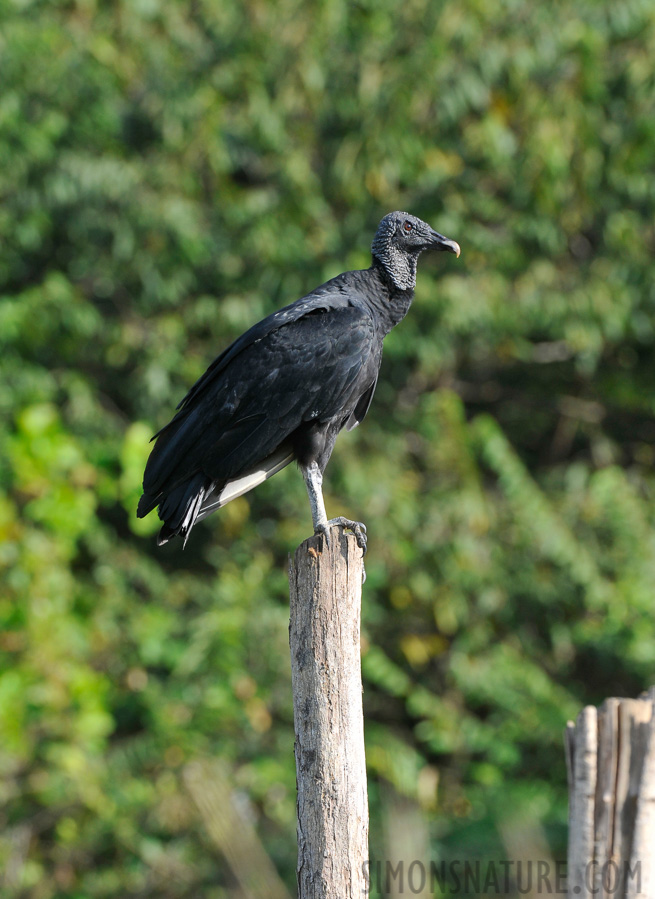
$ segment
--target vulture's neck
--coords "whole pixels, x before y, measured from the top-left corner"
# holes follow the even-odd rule
[[[378,289],[374,291],[374,305],[383,325],[386,334],[405,317],[413,300],[416,274],[416,257],[413,261],[413,275],[408,287],[404,288],[397,283],[396,279],[392,278],[385,264],[374,255],[369,271],[377,283]]]

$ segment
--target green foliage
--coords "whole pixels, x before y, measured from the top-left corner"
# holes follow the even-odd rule
[[[224,757],[268,851],[292,887],[295,861],[293,735],[287,641],[286,554],[308,534],[309,514],[301,480],[292,468],[196,528],[188,547],[154,547],[155,520],[134,518],[148,440],[210,360],[245,327],[345,268],[368,265],[368,244],[383,213],[405,207],[462,244],[462,259],[422,259],[416,301],[406,321],[390,335],[376,398],[364,426],[340,439],[326,477],[327,511],[365,518],[371,535],[364,603],[364,676],[375,854],[381,850],[385,783],[422,807],[429,818],[434,858],[507,857],[503,842],[511,820],[531,819],[562,859],[567,808],[561,730],[583,703],[637,693],[653,681],[652,585],[655,577],[653,288],[655,14],[650,2],[526,4],[525,0],[327,3],[142,0],[131,4],[15,0],[0,10],[0,766],[0,864],[8,897],[226,896],[231,881],[182,785],[183,765],[202,754]]]

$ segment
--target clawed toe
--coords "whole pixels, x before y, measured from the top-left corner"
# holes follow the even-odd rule
[[[358,547],[362,549],[363,555],[365,555],[367,547],[367,541],[366,526],[361,522],[354,521],[343,517],[339,517],[328,521],[326,524],[317,525],[315,529],[315,534],[321,534],[324,536],[328,549],[330,546],[329,532],[331,527],[336,525],[352,531],[356,539]]]
[[[330,548],[330,538],[329,534],[330,528],[330,521],[326,524],[320,524],[315,527],[315,535],[322,535],[325,541],[325,543],[328,549]]]
[[[363,523],[345,519],[341,519],[338,523],[353,533],[356,539],[358,547],[362,550],[363,555],[365,555],[367,550],[367,537],[366,528]]]

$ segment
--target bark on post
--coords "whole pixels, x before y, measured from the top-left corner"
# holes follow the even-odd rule
[[[364,745],[360,643],[362,552],[353,536],[346,535],[340,527],[331,528],[329,549],[321,536],[314,536],[301,544],[290,563],[290,641],[295,730],[295,752],[297,777],[298,899],[362,899],[366,894],[366,862],[368,858],[368,809]]]
[[[568,895],[577,899],[630,899],[639,895],[644,899],[655,899],[655,687],[637,700],[609,698],[598,711],[592,707],[583,708],[575,724],[569,721],[565,735],[569,789]]]

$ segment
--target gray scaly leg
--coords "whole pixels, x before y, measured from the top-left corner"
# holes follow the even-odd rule
[[[361,522],[354,521],[341,516],[330,520],[327,517],[322,492],[322,474],[316,462],[312,462],[307,466],[300,466],[304,477],[309,499],[314,529],[315,534],[322,534],[326,541],[328,548],[330,544],[329,537],[329,527],[336,525],[349,529],[354,533],[358,545],[365,555],[367,541],[365,525]]]

